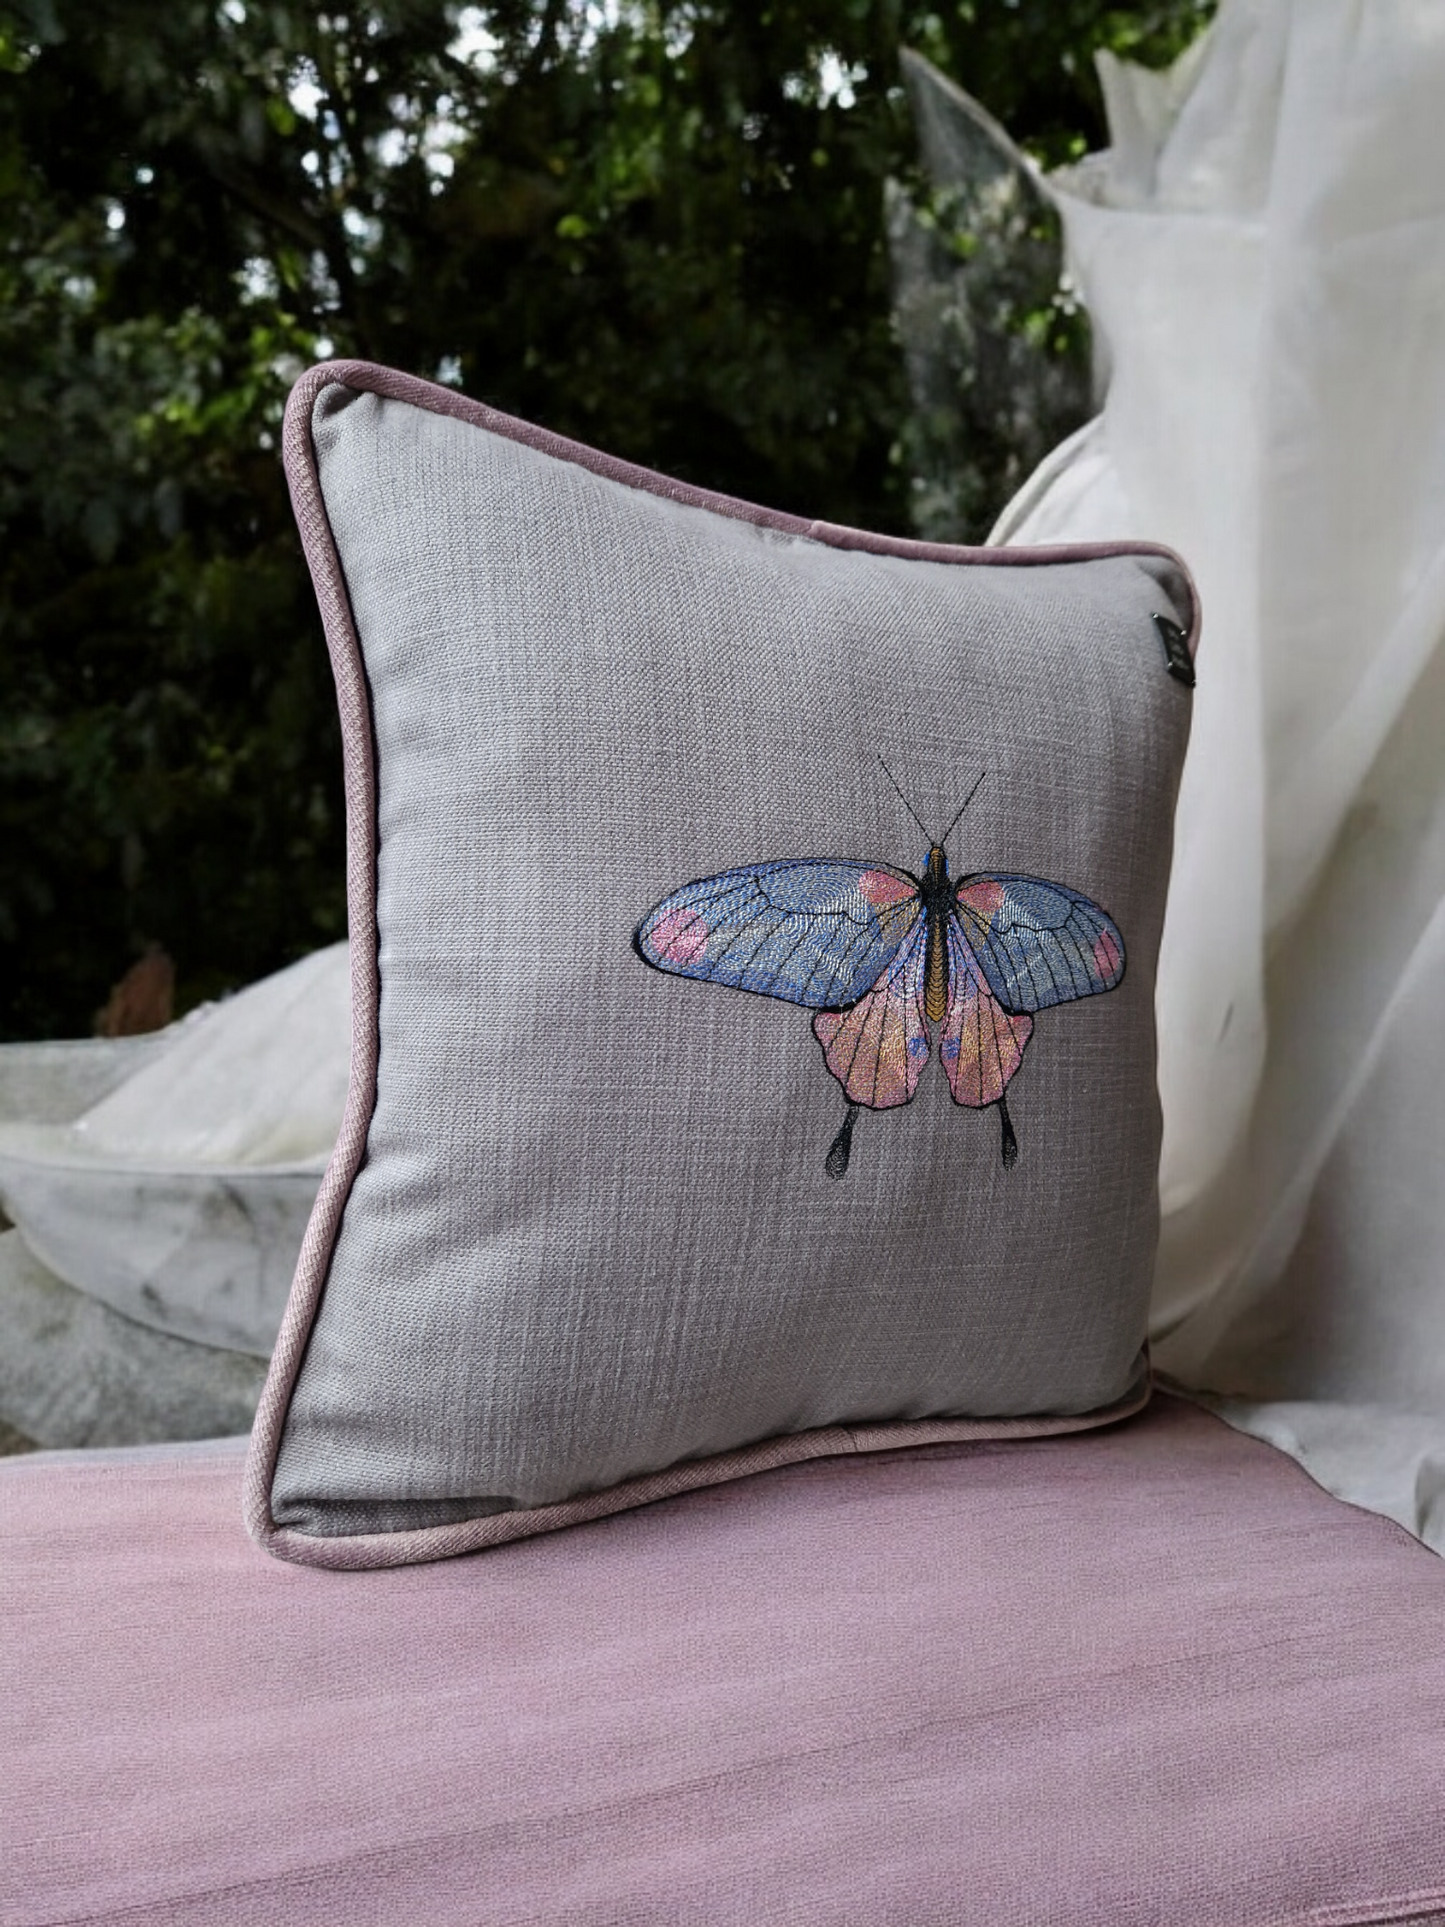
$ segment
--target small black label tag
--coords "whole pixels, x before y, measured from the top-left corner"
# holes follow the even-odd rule
[[[1164,648],[1168,673],[1192,689],[1195,685],[1196,679],[1194,664],[1189,651],[1186,631],[1170,618],[1155,612],[1152,618]]]

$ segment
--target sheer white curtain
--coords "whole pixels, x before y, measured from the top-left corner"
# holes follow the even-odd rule
[[[1445,1551],[1445,6],[1429,0],[1225,0],[1211,33],[1168,75],[1103,62],[1112,148],[1051,180],[1100,347],[1101,416],[1046,462],[1002,518],[994,539],[1023,542],[1128,534],[1172,542],[1195,568],[1205,606],[1204,638],[1160,987],[1164,1232],[1155,1309],[1157,1362],[1181,1383],[1213,1393],[1226,1417],[1290,1450],[1335,1492],[1389,1514]]]

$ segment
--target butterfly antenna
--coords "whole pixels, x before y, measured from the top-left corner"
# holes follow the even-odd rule
[[[879,761],[900,799],[925,837],[932,843],[929,831],[901,788],[880,753]]]
[[[940,844],[945,846],[949,837],[976,795],[987,773],[985,770],[980,775],[970,792],[946,830]]]

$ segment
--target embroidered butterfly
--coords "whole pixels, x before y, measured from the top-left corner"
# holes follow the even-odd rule
[[[1054,1005],[1113,990],[1125,974],[1125,945],[1116,924],[1096,903],[1068,887],[1024,874],[972,874],[953,880],[943,846],[983,781],[981,776],[941,840],[930,840],[923,876],[880,863],[827,859],[797,859],[750,864],[686,884],[655,904],[633,933],[633,947],[645,962],[661,971],[800,1004],[815,1011],[812,1027],[827,1066],[848,1099],[847,1114],[824,1159],[827,1175],[841,1180],[847,1169],[859,1109],[886,1110],[911,1101],[934,1040],[954,1103],[972,1109],[998,1107],[1003,1165],[1013,1165],[1019,1149],[1004,1095],[1032,1034],[1034,1015]],[[885,764],[885,773],[925,836],[929,834]]]

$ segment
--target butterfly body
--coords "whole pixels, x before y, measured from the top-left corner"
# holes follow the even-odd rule
[[[924,1009],[930,1023],[941,1022],[947,1016],[948,972],[946,923],[949,912],[949,885],[946,853],[936,844],[930,849],[924,877],[919,880],[918,888],[927,924]]]
[[[999,1107],[1004,1163],[1013,1163],[1017,1148],[1003,1093],[1020,1066],[1039,1010],[1113,989],[1125,973],[1123,937],[1107,913],[1080,892],[1033,876],[976,873],[953,879],[942,844],[931,840],[923,873],[844,859],[797,859],[747,865],[684,885],[652,907],[633,932],[633,949],[653,969],[806,1006],[827,1066],[848,1100],[848,1115],[825,1160],[829,1176],[845,1173],[858,1110],[883,1111],[909,1103],[935,1045],[954,1103],[966,1108]]]

